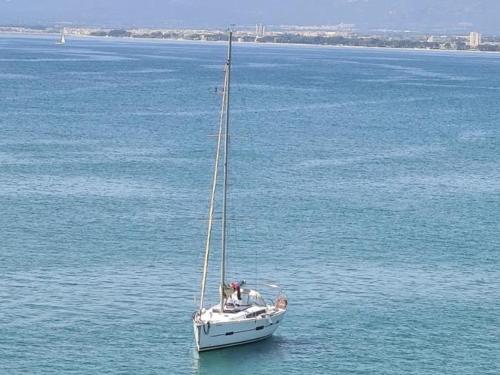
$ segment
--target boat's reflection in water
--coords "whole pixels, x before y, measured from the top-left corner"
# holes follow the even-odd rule
[[[279,361],[283,359],[285,340],[282,336],[273,336],[260,342],[237,346],[216,350],[198,353],[193,347],[193,374],[222,374],[235,371],[248,370],[255,368],[255,362]]]

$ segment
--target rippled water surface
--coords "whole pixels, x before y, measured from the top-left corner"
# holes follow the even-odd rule
[[[291,301],[288,315],[275,336],[263,343],[196,355],[190,326],[201,275],[203,244],[220,95],[225,48],[224,44],[78,39],[69,39],[67,46],[55,46],[55,38],[1,36],[0,51],[0,373],[5,374],[285,374],[500,374],[500,54],[270,46],[234,45],[229,264],[230,277],[254,282],[280,281]],[[217,251],[212,262],[209,299],[215,300]]]

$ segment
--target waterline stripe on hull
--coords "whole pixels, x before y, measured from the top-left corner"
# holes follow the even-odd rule
[[[211,346],[202,348],[198,348],[199,352],[212,350],[224,348],[234,346],[248,344],[264,340],[272,336],[272,333],[268,335],[260,338],[249,340],[228,344],[215,346]]]

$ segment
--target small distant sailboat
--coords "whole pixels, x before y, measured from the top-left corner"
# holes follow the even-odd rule
[[[65,36],[65,28],[63,28],[61,32],[60,38],[58,42],[56,44],[60,45],[64,45],[66,43]]]
[[[280,292],[275,301],[266,301],[258,291],[247,288],[244,281],[227,283],[226,278],[226,225],[228,174],[229,109],[230,80],[231,76],[231,59],[232,31],[228,32],[228,47],[220,121],[217,139],[217,146],[212,184],[204,262],[199,309],[193,313],[193,326],[197,351],[205,351],[260,341],[271,336],[279,326],[286,314],[288,302],[286,296]],[[205,308],[204,302],[206,289],[214,211],[218,182],[218,173],[221,166],[223,170],[222,193],[222,217],[221,226],[222,234],[219,295],[220,301],[216,306]],[[268,285],[274,289],[277,285]]]

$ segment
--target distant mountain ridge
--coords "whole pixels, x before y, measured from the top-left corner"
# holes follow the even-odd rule
[[[78,24],[120,26],[168,26],[205,27],[226,25],[230,23],[249,25],[257,23],[274,24],[295,24],[300,25],[352,23],[362,30],[380,28],[404,30],[476,30],[487,33],[500,33],[500,24],[496,19],[500,11],[500,0],[313,0],[233,0],[229,2],[225,0],[109,0],[105,2],[101,0],[46,0],[42,1],[24,0],[0,0],[0,23],[45,23],[68,22]]]

